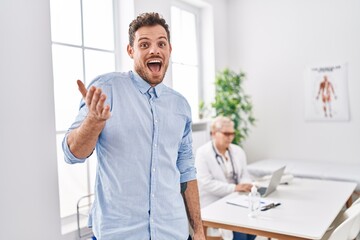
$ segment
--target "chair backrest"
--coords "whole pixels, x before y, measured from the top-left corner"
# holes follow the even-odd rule
[[[358,198],[357,199],[357,200],[352,203],[352,205],[357,204],[359,204],[360,202],[360,197]]]
[[[355,216],[355,219],[351,229],[348,236],[348,239],[355,239],[359,233],[360,231],[360,202],[360,198],[352,204],[345,212],[344,215],[347,215],[345,216],[350,217]]]
[[[360,230],[360,204],[354,204],[344,212],[343,219],[344,219],[334,230],[329,237],[328,240],[348,240],[355,239],[358,234]]]

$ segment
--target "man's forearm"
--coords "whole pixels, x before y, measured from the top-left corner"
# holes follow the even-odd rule
[[[202,224],[200,207],[199,200],[199,195],[197,181],[198,180],[195,180],[187,182],[187,186],[186,189],[183,194],[184,199],[188,216],[190,224],[194,231],[194,239],[205,239],[203,228]]]
[[[97,143],[98,137],[105,125],[105,121],[98,121],[91,119],[87,117],[81,125],[80,127],[70,132],[67,138],[67,142],[70,150],[72,154],[78,158],[85,158],[89,156],[93,151]]]

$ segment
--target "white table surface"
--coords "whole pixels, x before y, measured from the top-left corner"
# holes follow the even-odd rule
[[[282,166],[286,165],[285,174],[291,174],[296,177],[321,179],[328,180],[344,181],[355,182],[357,183],[356,191],[360,191],[360,164],[354,164],[341,162],[337,163],[333,162],[326,162],[318,161],[302,160],[280,159],[265,159],[249,164],[248,164],[247,168],[250,174],[251,174],[255,177],[260,177],[271,174],[275,170]]]
[[[265,211],[261,211],[257,218],[252,218],[248,217],[248,208],[231,205],[226,203],[226,199],[238,196],[239,193],[234,193],[209,205],[201,210],[204,226],[226,228],[232,230],[246,232],[268,237],[274,237],[280,239],[321,239],[325,232],[347,201],[356,187],[356,183],[325,180],[309,179],[300,179],[296,178],[288,185],[279,185],[276,191],[265,198],[274,202],[280,202],[281,206]]]

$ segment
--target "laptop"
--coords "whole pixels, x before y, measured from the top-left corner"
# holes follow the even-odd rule
[[[284,166],[280,168],[273,172],[268,185],[267,187],[259,187],[258,190],[259,194],[260,192],[261,197],[265,197],[267,196],[271,193],[275,191],[281,180],[281,178],[283,174],[286,167],[287,166]]]

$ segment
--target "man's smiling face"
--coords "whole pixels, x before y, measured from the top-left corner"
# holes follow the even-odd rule
[[[137,73],[146,81],[152,86],[155,86],[163,81],[169,62],[171,52],[171,48],[166,31],[161,25],[156,25],[154,26],[145,26],[140,28],[136,31],[135,36],[133,47],[128,44],[127,50],[129,55],[134,61],[134,68]]]

